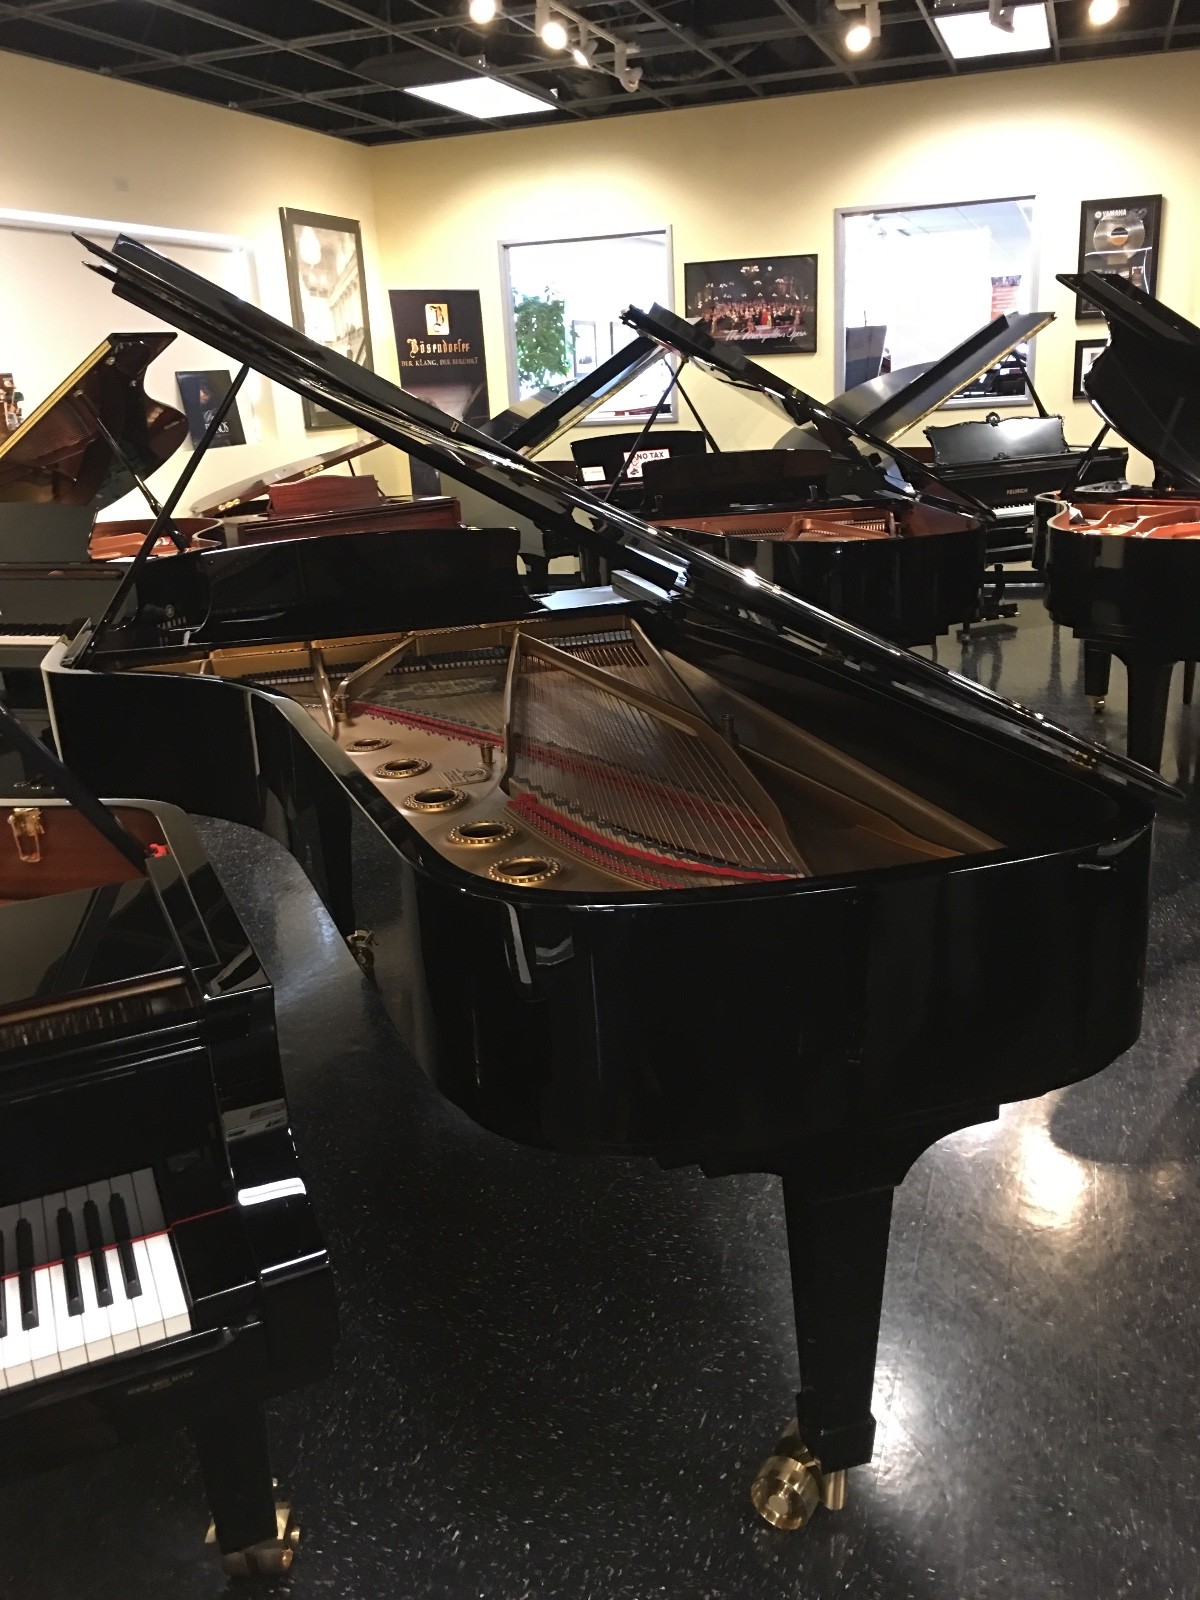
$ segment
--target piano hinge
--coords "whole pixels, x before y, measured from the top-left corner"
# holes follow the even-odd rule
[[[37,807],[20,807],[11,809],[8,819],[19,859],[25,864],[36,864],[42,859],[41,839],[45,832],[41,809]]]

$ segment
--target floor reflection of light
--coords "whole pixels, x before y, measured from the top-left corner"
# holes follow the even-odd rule
[[[1030,1122],[1019,1128],[1016,1151],[1017,1174],[1024,1218],[1037,1227],[1056,1229],[1072,1228],[1082,1220],[1090,1179],[1090,1167],[1057,1147],[1044,1123]]]

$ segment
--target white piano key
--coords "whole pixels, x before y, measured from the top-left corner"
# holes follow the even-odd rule
[[[144,1235],[147,1231],[142,1215],[132,1175],[122,1175],[111,1179],[111,1189],[124,1199],[132,1235],[135,1265],[142,1292],[131,1300],[140,1345],[144,1347],[166,1339],[166,1331],[159,1303],[155,1277]],[[157,1207],[157,1195],[154,1200]]]
[[[142,1220],[143,1230],[147,1235],[164,1231],[166,1226],[156,1185],[151,1169],[140,1169],[131,1175],[133,1186]]]
[[[29,1347],[35,1379],[42,1379],[59,1373],[62,1369],[59,1357],[49,1269],[44,1267],[34,1272],[34,1289],[38,1320],[37,1326],[28,1330]]]
[[[68,1310],[65,1281],[61,1263],[61,1247],[57,1230],[57,1214],[65,1205],[65,1194],[57,1193],[42,1198],[47,1254],[44,1258],[47,1266],[51,1305],[55,1326],[56,1345],[61,1369],[65,1371],[86,1363],[81,1316],[71,1316]]]
[[[170,1238],[165,1231],[147,1236],[145,1243],[152,1267],[167,1338],[175,1337],[189,1332],[191,1328],[190,1313]]]
[[[113,1304],[107,1309],[114,1354],[121,1354],[138,1347],[140,1343],[135,1308],[137,1301],[129,1298],[126,1293],[117,1251],[115,1247],[106,1247],[105,1257],[113,1290]]]
[[[35,1327],[27,1330],[30,1356],[35,1380],[51,1376],[61,1371],[58,1353],[48,1269],[37,1264],[47,1261],[47,1245],[42,1204],[39,1199],[21,1204],[21,1220],[29,1222],[33,1241],[34,1277],[34,1295],[38,1321]]]
[[[159,1303],[155,1277],[145,1239],[137,1238],[133,1246],[136,1267],[142,1292],[131,1300],[140,1345],[144,1347],[162,1341],[166,1338],[166,1331]]]
[[[87,1359],[84,1340],[83,1319],[81,1315],[71,1315],[68,1310],[65,1280],[62,1265],[56,1261],[47,1270],[54,1319],[59,1360],[62,1371],[86,1364]]]
[[[34,1376],[28,1336],[22,1327],[18,1277],[14,1273],[4,1279],[3,1290],[6,1302],[7,1333],[0,1343],[0,1361],[3,1365],[7,1386],[12,1389],[31,1381]],[[9,1242],[11,1235],[6,1231],[6,1250],[16,1247]]]
[[[90,1254],[80,1257],[80,1279],[83,1296],[84,1308],[82,1316],[74,1320],[81,1323],[86,1358],[89,1363],[104,1359],[116,1353],[112,1336],[109,1309],[99,1304]]]

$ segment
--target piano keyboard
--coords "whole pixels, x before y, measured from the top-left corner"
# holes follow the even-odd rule
[[[143,1170],[0,1209],[0,1390],[13,1388],[182,1335],[191,1330],[189,1306],[151,1170]]]

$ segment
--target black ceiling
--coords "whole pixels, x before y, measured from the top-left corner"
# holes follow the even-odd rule
[[[629,43],[643,74],[641,89],[629,94],[609,74],[585,70],[546,50],[534,32],[534,0],[506,0],[501,19],[484,28],[470,25],[463,0],[0,0],[0,47],[269,117],[370,145],[478,131],[488,125],[404,94],[402,85],[462,76],[469,60],[485,53],[490,74],[558,98],[551,119],[579,119],[986,70],[1041,61],[1044,55],[955,64],[944,51],[930,21],[936,0],[883,0],[881,37],[866,56],[847,57],[840,41],[848,20],[829,0],[575,0],[571,9]],[[1064,61],[1200,48],[1200,0],[1131,0],[1108,27],[1095,29],[1086,20],[1086,0],[1048,0],[1054,59]]]

